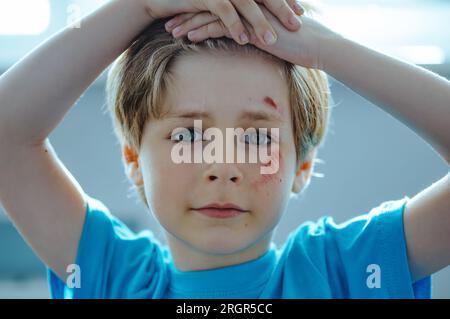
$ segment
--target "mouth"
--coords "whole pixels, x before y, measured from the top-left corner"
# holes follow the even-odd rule
[[[213,203],[199,208],[193,208],[192,210],[211,217],[216,218],[230,218],[238,216],[250,211],[242,208],[237,205],[231,203],[221,204],[217,203]]]

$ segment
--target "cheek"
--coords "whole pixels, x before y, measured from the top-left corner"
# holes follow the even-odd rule
[[[150,200],[151,207],[157,219],[166,230],[173,230],[173,228],[179,221],[186,209],[185,204],[186,200],[190,198],[190,190],[192,186],[192,168],[189,167],[190,164],[175,164],[169,159],[154,166],[152,176],[150,177],[151,185],[148,190],[147,196]]]
[[[283,156],[281,152],[277,149],[277,150],[273,151],[268,162],[260,164],[258,170],[258,176],[256,180],[252,182],[252,185],[256,191],[260,191],[273,189],[275,191],[282,184],[283,180],[283,170],[284,172]],[[278,169],[275,173],[271,174],[261,174],[261,167],[272,167],[278,167]]]
[[[145,185],[152,201],[159,202],[173,203],[173,198],[177,198],[186,192],[187,187],[191,180],[192,172],[192,168],[189,168],[189,164],[175,164],[169,156],[164,156],[163,152],[153,153],[150,157],[149,155],[147,160],[144,179]]]
[[[178,195],[179,192],[186,192],[188,186],[192,181],[193,169],[192,164],[176,164],[169,160],[161,163],[155,170],[154,187],[158,188],[157,192],[162,194],[167,197],[168,196],[173,198],[173,196]]]

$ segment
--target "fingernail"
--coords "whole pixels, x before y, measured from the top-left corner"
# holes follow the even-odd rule
[[[302,15],[304,12],[304,8],[300,5],[297,3],[294,4],[294,9],[298,15]]]
[[[170,28],[174,26],[175,24],[175,19],[172,19],[167,22],[166,23],[166,28]]]
[[[181,26],[179,26],[175,28],[172,32],[175,36],[180,34],[181,32],[181,28],[182,30]]]
[[[240,34],[240,41],[245,44],[248,43],[249,40],[247,34],[246,36],[245,32],[244,32]]]
[[[264,40],[267,45],[271,45],[275,43],[276,41],[275,35],[270,31],[268,29],[264,35]]]
[[[196,31],[195,30],[193,31],[188,32],[188,37],[190,40],[194,40],[196,35]]]
[[[298,26],[299,24],[299,22],[297,18],[295,18],[297,17],[293,15],[288,19],[290,20],[288,20],[290,24],[294,26]]]

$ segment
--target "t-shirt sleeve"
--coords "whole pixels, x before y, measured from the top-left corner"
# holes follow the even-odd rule
[[[315,270],[318,284],[323,291],[329,291],[329,298],[431,298],[431,275],[415,282],[412,281],[409,266],[403,220],[404,207],[409,199],[406,195],[403,199],[386,201],[373,208],[369,212],[340,224],[336,224],[332,217],[326,216],[314,223],[310,222],[306,223],[295,232],[292,241],[293,252],[302,257],[303,263],[311,263],[310,268]]]
[[[415,282],[412,281],[409,267],[403,217],[405,204],[410,199],[406,196],[399,200],[385,201],[365,214],[338,225],[329,217],[325,217],[320,220],[318,227],[324,229],[324,246],[326,251],[327,273],[329,280],[341,296],[360,298],[431,298],[431,275]]]
[[[160,298],[164,292],[166,281],[166,269],[164,261],[164,250],[158,240],[154,238],[153,233],[147,230],[135,234],[121,221],[110,213],[107,207],[100,201],[85,194],[86,202],[86,215],[77,253],[76,264],[67,269],[70,279],[65,283],[47,266],[47,275],[51,298],[59,299],[64,298]]]

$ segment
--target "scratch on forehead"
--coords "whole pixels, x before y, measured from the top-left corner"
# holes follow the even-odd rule
[[[278,110],[278,106],[273,99],[269,96],[265,96],[263,100],[266,104],[270,106],[276,110]]]

